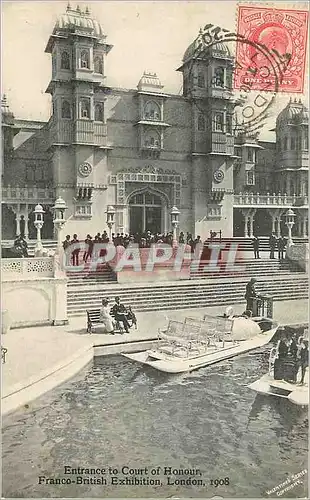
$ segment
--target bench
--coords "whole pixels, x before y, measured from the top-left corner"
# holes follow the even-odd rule
[[[93,327],[97,325],[101,325],[105,324],[100,320],[100,309],[97,309],[93,310],[88,310],[86,311],[87,315],[87,333],[91,334],[92,332],[93,334]],[[112,316],[114,320],[114,333],[116,332],[123,333],[124,329],[121,321],[116,320],[113,315]],[[131,318],[127,318],[131,327],[134,323],[137,329],[137,323],[135,318],[135,323]]]

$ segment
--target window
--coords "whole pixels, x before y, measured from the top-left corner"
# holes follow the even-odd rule
[[[223,113],[216,113],[215,116],[215,131],[219,131],[223,132],[224,130],[224,117]]]
[[[89,68],[89,52],[86,50],[82,50],[81,53],[80,57],[81,61],[81,68]]]
[[[216,67],[214,71],[213,81],[213,85],[217,87],[222,87],[222,89],[225,85],[225,80],[224,82],[225,76],[224,68],[220,67]]]
[[[161,112],[160,107],[155,101],[151,101],[147,103],[146,104],[144,110],[144,118],[148,120],[151,120],[160,121],[161,117]]]
[[[254,171],[252,170],[248,171],[246,171],[246,185],[254,185],[255,183],[255,178]]]
[[[308,151],[308,144],[309,140],[306,134],[306,137],[304,139],[304,150]]]
[[[295,150],[296,148],[296,139],[295,137],[291,137],[291,150]]]
[[[69,102],[67,101],[63,101],[62,104],[62,118],[67,119],[71,119],[71,106]]]
[[[42,168],[36,168],[35,171],[35,180],[36,182],[44,180],[44,169]]]
[[[226,118],[226,129],[227,133],[232,134],[232,115],[228,115],[227,113]]]
[[[26,169],[26,182],[34,182],[35,180],[35,167],[31,166],[27,166]]]
[[[299,136],[297,138],[297,149],[300,150],[302,149],[302,138],[303,137]]]
[[[252,148],[248,148],[247,153],[247,161],[253,163],[255,160],[255,152]]]
[[[198,87],[200,88],[204,88],[205,86],[205,80],[204,75],[201,71],[199,74],[198,72]]]
[[[160,147],[160,138],[159,134],[154,131],[155,132],[150,132],[145,135],[144,145],[146,148],[155,149],[159,149]]]
[[[198,130],[201,131],[205,131],[205,120],[203,115],[201,114],[199,114],[198,117]]]
[[[226,85],[227,89],[232,89],[233,85],[233,77],[232,70],[228,69],[226,72]]]
[[[96,73],[103,74],[103,60],[101,55],[97,55],[94,59],[94,70]]]
[[[85,99],[81,99],[80,104],[80,114],[81,118],[85,118],[90,119],[90,101],[91,100],[83,98]]]
[[[104,108],[103,103],[97,103],[95,106],[95,121],[98,121],[103,122],[104,120]]]
[[[61,54],[61,69],[69,70],[70,68],[70,58],[68,52],[64,51]]]
[[[55,101],[53,101],[52,104],[52,110],[54,117],[57,113],[57,106]]]
[[[288,139],[289,138],[285,137],[283,143],[283,148],[285,152],[288,148]]]
[[[57,55],[55,51],[52,54],[52,72],[54,76],[57,70]]]

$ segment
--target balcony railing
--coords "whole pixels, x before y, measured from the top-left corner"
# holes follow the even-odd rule
[[[94,123],[94,143],[97,145],[104,146],[106,145],[107,133],[107,125],[103,123]]]
[[[44,203],[42,204],[53,203],[55,200],[55,193],[54,189],[50,188],[41,188],[37,186],[25,186],[23,187],[7,185],[8,186],[2,187],[2,201],[8,203]]]
[[[308,196],[296,195],[289,196],[286,194],[274,194],[276,193],[262,195],[259,193],[241,193],[237,195],[234,195],[234,206],[242,206],[246,205],[248,206],[257,205],[284,206],[308,206]]]
[[[42,277],[53,277],[54,268],[53,259],[52,257],[40,257],[38,258],[5,258],[1,259],[1,271],[2,277],[4,281],[14,279],[28,279]]]

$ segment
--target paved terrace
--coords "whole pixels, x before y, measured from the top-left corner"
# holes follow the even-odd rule
[[[103,355],[140,350],[150,348],[157,336],[158,328],[162,328],[167,325],[167,318],[181,320],[186,317],[201,317],[205,314],[215,315],[223,315],[224,307],[218,307],[172,311],[138,313],[138,330],[131,329],[129,334],[121,334],[109,335],[100,333],[100,327],[96,328],[97,333],[90,335],[86,333],[86,317],[80,317],[72,318],[69,325],[58,327],[51,326],[14,329],[4,336],[2,345],[8,350],[5,364],[2,364],[2,413],[6,414],[24,405],[72,377],[81,369],[92,360],[94,355]],[[281,325],[308,324],[308,300],[302,300],[282,301],[274,303],[274,317]],[[239,304],[233,307],[236,315],[244,312],[244,305]]]

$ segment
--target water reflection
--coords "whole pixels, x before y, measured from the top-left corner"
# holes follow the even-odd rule
[[[268,365],[268,349],[261,349],[253,355],[249,354],[187,374],[173,375],[158,372],[149,367],[142,367],[121,357],[98,358],[74,379],[34,402],[29,410],[18,412],[3,422],[3,496],[56,497],[152,497],[175,496],[212,497],[216,495],[224,497],[266,497],[266,491],[284,480],[282,472],[297,473],[307,466],[307,412],[284,400],[261,396],[249,389],[248,385],[265,372]],[[79,466],[103,466],[107,464],[120,468],[124,463],[134,467],[162,465],[177,467],[197,467],[203,469],[206,482],[205,487],[176,486],[172,488],[164,483],[160,490],[147,486],[112,486],[84,485],[38,486],[38,475],[62,477],[64,465]],[[216,489],[210,486],[210,479],[221,476],[230,478],[229,484]],[[304,489],[296,487],[288,496],[295,497],[304,496]]]

